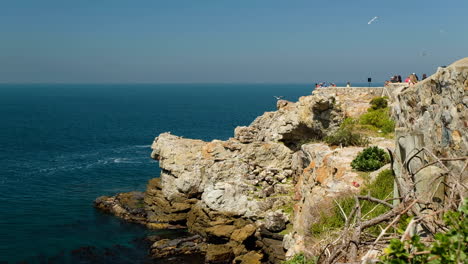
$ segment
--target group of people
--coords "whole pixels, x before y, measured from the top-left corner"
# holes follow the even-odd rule
[[[335,83],[321,82],[322,83],[317,83],[315,84],[315,88],[319,88],[332,87],[336,87],[336,84]]]
[[[419,78],[416,73],[413,73],[409,75],[408,76],[404,81],[404,82],[409,84],[411,86],[415,84],[419,81]],[[389,83],[403,83],[401,75],[395,75],[391,77],[390,80],[385,82],[385,86],[386,85]],[[422,80],[426,79],[428,75],[424,74],[422,76]]]

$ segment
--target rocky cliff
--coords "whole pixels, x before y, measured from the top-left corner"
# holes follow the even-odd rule
[[[435,74],[411,87],[406,86],[393,90],[394,100],[392,106],[394,118],[397,122],[395,134],[396,140],[394,171],[399,185],[403,192],[409,192],[412,187],[405,179],[407,175],[411,176],[416,183],[415,189],[420,199],[429,203],[432,209],[443,207],[445,198],[446,188],[456,188],[456,185],[461,185],[462,195],[466,196],[466,188],[468,181],[467,161],[468,151],[468,58],[464,58],[446,67],[439,68]]]
[[[458,157],[467,155],[468,129],[468,75],[467,58],[449,67],[441,69],[434,75],[413,87],[402,86],[390,90],[381,88],[341,88],[317,89],[312,95],[301,97],[298,102],[277,101],[277,111],[266,113],[254,120],[250,126],[235,128],[234,137],[226,141],[214,140],[210,142],[182,138],[165,132],[154,139],[151,157],[159,161],[161,176],[150,181],[144,194],[135,192],[97,199],[95,203],[97,207],[128,220],[144,224],[150,228],[187,228],[194,236],[172,241],[156,241],[151,250],[154,257],[161,257],[173,254],[204,254],[206,263],[277,263],[289,256],[302,252],[313,255],[319,242],[310,232],[310,226],[316,222],[321,211],[331,206],[335,198],[359,192],[364,180],[362,176],[351,169],[350,164],[362,147],[335,148],[319,142],[322,138],[337,130],[344,118],[349,116],[356,117],[366,112],[371,99],[377,96],[388,95],[393,101],[392,107],[397,126],[397,141],[380,138],[372,138],[372,144],[389,149],[395,153],[395,169],[398,177],[409,156],[423,148],[440,157]],[[464,161],[457,160],[445,166],[456,171],[465,182]],[[430,161],[419,153],[420,160],[410,164],[416,170]]]
[[[159,161],[161,176],[150,181],[145,193],[130,193],[98,198],[95,203],[97,207],[128,220],[144,224],[150,228],[172,228],[187,227],[190,232],[202,236],[203,242],[185,251],[181,249],[179,253],[205,252],[208,263],[222,263],[235,258],[238,264],[248,260],[276,262],[285,259],[283,237],[286,228],[291,231],[309,223],[309,208],[311,201],[309,186],[297,183],[319,181],[326,190],[332,189],[337,192],[353,190],[351,182],[360,180],[357,174],[350,173],[349,161],[361,148],[334,150],[322,144],[306,144],[312,141],[318,141],[336,130],[345,117],[358,115],[366,111],[370,99],[382,93],[382,88],[365,88],[352,90],[336,88],[329,90],[316,90],[313,95],[301,97],[297,103],[281,100],[277,102],[278,111],[268,112],[254,120],[250,126],[235,128],[234,137],[226,141],[215,140],[210,142],[183,138],[167,133],[160,134],[153,142],[151,157]],[[310,175],[316,168],[311,165],[316,154],[325,159],[317,163],[320,174],[312,180]],[[301,198],[300,206],[305,213],[293,220],[294,206]],[[155,243],[153,253],[156,257],[166,254],[161,244]],[[302,171],[308,166],[308,174]]]

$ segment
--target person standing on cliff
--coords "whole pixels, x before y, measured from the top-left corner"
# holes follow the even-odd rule
[[[422,76],[422,80],[425,80],[427,77],[428,76],[424,73]]]
[[[398,83],[401,83],[402,82],[402,78],[401,75],[398,75],[397,79],[398,77]]]
[[[349,88],[350,88],[351,85],[349,81],[348,80],[346,87]]]
[[[418,82],[417,77],[415,74],[411,74],[409,77],[409,86],[413,86],[414,85]]]

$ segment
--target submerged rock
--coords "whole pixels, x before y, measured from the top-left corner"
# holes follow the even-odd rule
[[[95,207],[109,213],[113,214],[126,220],[131,222],[135,222],[139,223],[146,224],[147,220],[147,214],[145,209],[144,198],[144,193],[133,191],[135,192],[121,193],[113,197],[103,196],[97,198],[94,202]]]

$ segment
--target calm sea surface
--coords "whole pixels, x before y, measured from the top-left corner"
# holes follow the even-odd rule
[[[170,131],[175,135],[206,140],[219,139],[223,140],[233,136],[233,129],[240,125],[247,125],[264,112],[275,110],[276,99],[272,96],[283,95],[285,99],[295,101],[301,96],[310,94],[313,85],[274,85],[270,84],[234,85],[227,84],[141,85],[4,85],[0,86],[0,263],[16,263],[22,261],[29,263],[108,263],[85,255],[98,252],[112,256],[112,263],[142,263],[147,251],[137,241],[145,235],[169,231],[150,232],[138,225],[126,223],[118,219],[95,210],[91,202],[98,196],[134,190],[144,191],[147,180],[160,175],[157,162],[150,159],[150,144],[159,133]]]

